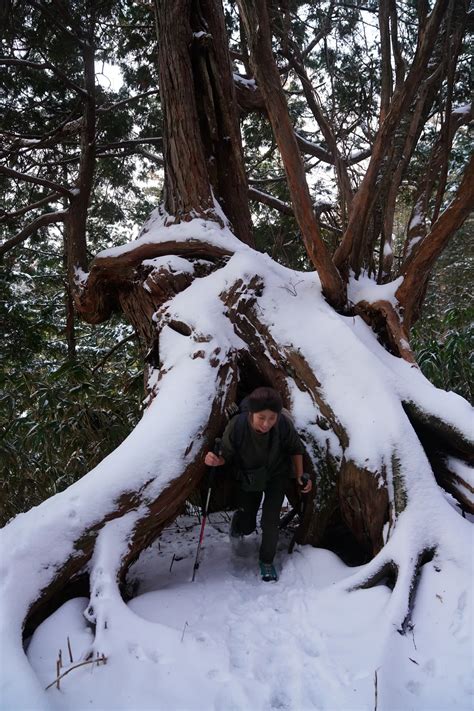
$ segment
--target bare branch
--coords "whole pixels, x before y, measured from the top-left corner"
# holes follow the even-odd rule
[[[294,217],[294,212],[292,207],[288,204],[269,194],[252,187],[249,187],[248,194],[249,198],[273,208],[286,215]]]

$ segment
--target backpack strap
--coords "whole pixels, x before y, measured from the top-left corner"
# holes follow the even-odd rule
[[[232,439],[232,443],[238,456],[243,443],[245,433],[245,429],[247,425],[248,411],[243,411],[236,415],[236,422],[234,427]]]
[[[291,428],[289,419],[285,413],[281,412],[278,421],[278,430],[281,444],[283,443],[289,438]]]

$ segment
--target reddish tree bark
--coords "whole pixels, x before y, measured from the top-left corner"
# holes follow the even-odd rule
[[[418,249],[414,257],[406,265],[403,271],[404,281],[396,292],[396,296],[403,310],[403,324],[408,332],[419,314],[431,269],[452,235],[463,223],[474,207],[474,156],[471,156],[469,163],[465,170],[461,184],[454,199],[436,221]]]
[[[370,231],[368,225],[378,195],[377,182],[379,180],[382,164],[390,150],[395,132],[399,126],[425,75],[427,65],[432,55],[441,26],[449,10],[449,4],[442,0],[438,0],[428,16],[421,16],[417,49],[409,71],[403,83],[393,93],[388,110],[375,138],[369,166],[352,202],[348,225],[341,242],[334,256],[335,265],[344,273],[351,267],[357,277],[360,273],[363,265],[367,263],[369,248]]]
[[[163,122],[165,177],[165,209],[170,215],[170,221],[186,220],[195,215],[218,217],[215,210],[214,197],[219,201],[237,236],[246,244],[253,244],[250,213],[247,195],[247,182],[244,168],[236,100],[222,6],[217,0],[209,0],[199,3],[195,0],[154,0],[159,44],[160,91],[164,117]]]
[[[318,272],[324,293],[329,302],[337,308],[342,308],[345,302],[345,295],[343,283],[333,264],[328,250],[323,242],[315,216],[306,180],[303,163],[289,116],[286,101],[271,48],[271,32],[267,8],[265,0],[250,2],[246,0],[239,0],[239,5],[249,44],[252,67],[263,95],[268,114],[284,165],[296,219],[300,228],[307,253]]]

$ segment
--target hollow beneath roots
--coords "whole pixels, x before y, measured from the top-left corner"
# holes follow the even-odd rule
[[[320,542],[319,547],[329,550],[334,553],[347,565],[352,567],[362,565],[370,561],[372,557],[372,550],[368,547],[363,545],[354,535],[343,519],[339,507],[333,511]]]
[[[336,497],[330,505],[331,512],[328,516],[323,512],[322,517],[326,522],[323,527],[318,527],[318,541],[310,540],[308,536],[308,515],[303,522],[297,515],[290,526],[294,529],[293,539],[300,543],[311,543],[334,552],[348,565],[355,566],[368,562],[375,555],[369,540],[356,535],[347,524],[340,508],[340,500]],[[238,359],[238,372],[236,398],[237,405],[258,386],[276,387],[283,395],[284,404],[289,405],[282,383],[286,385],[287,373],[275,368],[274,372],[269,368],[261,369],[257,357],[244,354]],[[209,507],[210,512],[235,510],[238,506],[239,489],[234,470],[222,471],[212,491]],[[196,505],[202,505],[206,499],[208,483],[207,473],[190,499]],[[291,483],[287,491],[287,497],[292,507],[298,507],[295,485]],[[313,467],[309,457],[305,456],[305,470],[314,475]]]

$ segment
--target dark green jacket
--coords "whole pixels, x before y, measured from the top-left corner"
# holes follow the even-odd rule
[[[290,478],[293,474],[291,460],[292,455],[304,453],[304,448],[291,420],[287,419],[286,436],[282,439],[277,423],[267,434],[259,434],[254,431],[247,420],[244,430],[241,446],[237,448],[235,444],[234,431],[239,414],[228,423],[222,438],[222,454],[227,464],[233,464],[237,472],[242,488],[247,491],[263,491],[268,481],[274,477]]]

